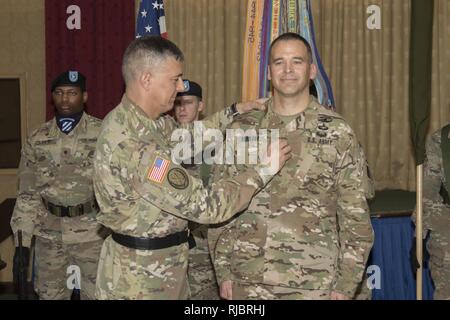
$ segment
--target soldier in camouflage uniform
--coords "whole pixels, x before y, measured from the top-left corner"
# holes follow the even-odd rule
[[[16,246],[18,245],[18,229],[23,231],[23,245],[28,255],[32,237],[35,236],[35,261],[34,266],[35,278],[34,287],[40,299],[68,299],[73,291],[67,287],[68,267],[72,265],[79,267],[81,279],[81,298],[93,300],[98,260],[103,239],[99,233],[100,227],[95,218],[97,211],[92,181],[94,152],[102,121],[84,112],[84,105],[87,100],[87,93],[85,87],[85,78],[80,72],[70,71],[62,74],[53,81],[51,90],[53,102],[56,108],[56,117],[44,124],[30,135],[23,147],[19,171],[19,191],[11,222],[11,226],[14,233]],[[17,248],[14,259],[15,267],[19,258]],[[17,270],[14,270],[14,278],[17,279]],[[24,259],[27,266],[29,261]]]
[[[359,142],[359,154],[365,164],[365,168],[363,176],[363,187],[366,199],[369,200],[373,199],[375,195],[375,186],[373,178],[370,170],[369,165],[364,153],[364,150],[361,144]],[[371,287],[370,289],[367,282],[368,278],[367,272],[364,272],[363,280],[360,284],[355,294],[354,299],[359,300],[371,300],[372,294]]]
[[[424,163],[423,186],[423,224],[425,230],[430,230],[430,236],[427,246],[430,256],[429,266],[435,287],[434,299],[450,299],[450,200],[448,195],[450,176],[450,127],[446,126],[429,137],[426,144],[426,158]]]
[[[288,33],[279,37],[272,43],[270,53],[269,77],[274,88],[274,97],[268,101],[268,109],[264,112],[251,112],[236,119],[230,128],[279,130],[281,137],[286,137],[292,149],[292,157],[275,177],[252,200],[248,209],[232,221],[221,234],[215,248],[214,262],[221,287],[221,296],[228,299],[333,299],[340,300],[353,298],[362,279],[365,266],[373,241],[373,234],[362,182],[364,163],[359,154],[358,143],[352,130],[341,116],[321,106],[309,93],[309,81],[315,77],[316,69],[312,63],[311,50],[306,40],[296,34]],[[246,166],[231,166],[224,169],[228,176],[233,176]]]
[[[101,211],[97,218],[100,223],[112,229],[113,233],[103,244],[97,277],[96,296],[100,299],[186,299],[190,295],[187,280],[188,248],[188,220],[204,224],[223,221],[247,207],[252,196],[263,187],[271,176],[264,174],[264,164],[250,168],[235,177],[221,180],[205,188],[202,181],[190,175],[184,168],[172,161],[171,151],[175,144],[169,137],[179,127],[172,117],[162,115],[172,109],[177,92],[184,91],[182,79],[183,55],[176,45],[164,38],[151,36],[134,40],[125,51],[122,67],[126,90],[120,104],[105,117],[96,150],[94,188]],[[229,108],[216,114],[209,120],[203,122],[206,127],[215,127],[222,123],[222,129],[231,122],[234,112],[244,110],[242,105],[238,105],[236,110]],[[280,143],[278,160],[281,166],[289,155],[289,146]]]
[[[188,271],[188,279],[190,291],[190,300],[219,300],[219,289],[208,247],[207,237],[208,225],[203,225],[190,221],[188,225],[189,229],[195,240],[195,246],[189,250]],[[176,121],[181,124],[192,123],[199,120],[200,113],[204,110],[204,105],[201,86],[195,82],[188,80],[183,80],[185,90],[177,94],[174,105],[174,113]],[[204,161],[200,164],[195,164],[192,160],[192,164],[184,166],[189,172],[193,176],[202,180],[204,185],[207,186],[211,169],[211,166],[205,163]]]

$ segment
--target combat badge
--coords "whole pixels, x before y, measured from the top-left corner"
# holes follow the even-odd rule
[[[169,170],[167,178],[168,181],[171,186],[177,189],[185,189],[188,187],[189,183],[189,179],[187,175],[182,169],[178,168],[174,168],[170,170]]]

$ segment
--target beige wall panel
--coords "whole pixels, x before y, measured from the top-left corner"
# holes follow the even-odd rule
[[[0,0],[0,75],[20,75],[25,79],[24,104],[23,109],[25,114],[22,114],[25,126],[22,130],[22,135],[25,136],[40,125],[45,119],[45,29],[44,18],[45,14],[44,0]],[[9,197],[16,197],[17,185],[17,175],[16,170],[0,170],[0,202]],[[0,252],[2,259],[8,263],[8,267],[0,272],[0,282],[12,280],[11,272],[13,249],[12,238],[0,244]]]

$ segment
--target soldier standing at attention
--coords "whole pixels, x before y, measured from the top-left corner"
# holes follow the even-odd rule
[[[311,48],[306,40],[297,34],[287,32],[274,40],[270,47],[268,76],[274,88],[273,98],[269,99],[267,111],[255,111],[238,117],[230,128],[279,130],[281,137],[286,137],[292,149],[292,157],[275,177],[252,200],[248,208],[225,228],[216,244],[214,261],[221,286],[221,296],[227,299],[330,299],[337,300],[352,299],[363,277],[364,268],[373,242],[373,235],[363,183],[365,164],[354,132],[340,115],[321,106],[309,93],[309,84],[316,74],[316,67],[312,62]],[[228,177],[240,171],[239,166],[226,167]]]
[[[120,104],[106,116],[97,142],[94,182],[95,192],[101,209],[97,218],[100,223],[112,229],[112,235],[105,240],[101,253],[97,278],[96,296],[100,299],[187,299],[189,294],[187,278],[188,250],[188,220],[204,224],[224,221],[247,207],[252,196],[263,187],[273,175],[264,174],[267,165],[274,159],[278,160],[277,172],[289,156],[290,148],[285,141],[280,141],[278,149],[273,150],[266,162],[247,169],[237,176],[219,181],[204,188],[202,180],[192,176],[182,167],[172,160],[171,152],[175,143],[170,139],[172,132],[179,127],[172,117],[162,115],[172,109],[177,93],[184,90],[182,79],[184,55],[174,43],[161,37],[150,36],[133,40],[124,53],[122,71],[126,86],[126,91]],[[239,104],[233,108],[228,108],[202,123],[207,127],[215,126],[224,129],[231,121],[234,114],[255,107],[251,104]]]
[[[189,228],[195,240],[195,247],[191,248],[189,252],[188,269],[188,279],[190,291],[190,299],[195,300],[219,300],[219,289],[208,247],[207,237],[208,225],[203,225],[190,221]],[[185,90],[177,94],[174,105],[174,115],[178,123],[192,123],[199,120],[200,113],[203,111],[205,106],[202,95],[202,89],[200,85],[193,81],[187,80],[183,80]],[[211,166],[205,163],[204,158],[201,164],[192,164],[184,166],[190,173],[203,181],[203,185],[207,187],[211,169]]]
[[[426,157],[424,163],[423,186],[423,221],[424,229],[430,231],[430,237],[423,249],[424,253],[424,258],[429,255],[429,266],[435,287],[434,300],[450,300],[450,198],[449,194],[450,172],[450,125],[447,125],[435,132],[428,139],[426,145]],[[411,252],[414,260],[417,260],[414,240]],[[414,271],[418,267],[414,265],[413,265]]]
[[[18,230],[22,230],[24,251],[23,264],[28,267],[31,238],[35,235],[35,260],[34,267],[35,277],[34,288],[40,299],[69,299],[72,292],[67,286],[68,266],[75,266],[74,275],[80,276],[81,299],[94,299],[96,273],[103,238],[100,233],[100,225],[95,221],[98,208],[95,200],[92,180],[94,155],[97,139],[101,126],[101,120],[84,113],[84,107],[88,97],[84,76],[76,71],[68,71],[63,73],[54,80],[51,87],[53,103],[56,109],[56,116],[32,133],[23,147],[19,171],[19,191],[11,222],[11,226],[14,233],[16,247],[18,243]],[[18,275],[19,256],[16,248],[13,273],[16,283]]]

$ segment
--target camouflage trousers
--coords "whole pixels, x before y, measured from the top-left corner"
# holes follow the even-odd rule
[[[330,290],[307,290],[266,285],[262,284],[246,284],[233,281],[232,290],[232,296],[233,300],[330,300]]]
[[[189,289],[187,279],[188,249],[188,243],[164,249],[154,250],[138,250],[129,248],[116,243],[110,235],[104,242],[101,251],[96,283],[96,298],[102,300],[128,300],[187,299],[189,294]]]
[[[434,284],[435,285],[434,300],[450,300],[450,252],[447,248],[442,246],[431,240],[430,247],[430,257],[429,266]]]
[[[369,287],[368,282],[367,284],[368,277],[366,271],[365,269],[363,280],[358,286],[354,297],[352,298],[355,300],[372,300],[372,291]]]
[[[81,299],[86,300],[95,299],[95,282],[100,252],[103,240],[82,243],[70,244],[66,244],[45,239],[40,237],[36,237],[35,246],[35,254],[34,269],[35,275],[34,284],[34,288],[40,299],[45,300],[69,300],[73,290],[68,288],[68,282],[70,276],[78,276],[74,270],[79,269],[80,287]],[[76,269],[69,269],[70,266],[75,266]]]
[[[194,230],[193,233],[197,246],[189,250],[188,275],[188,279],[190,291],[190,299],[195,300],[219,300],[219,289],[216,278],[208,246],[208,242],[203,233],[202,234]]]

